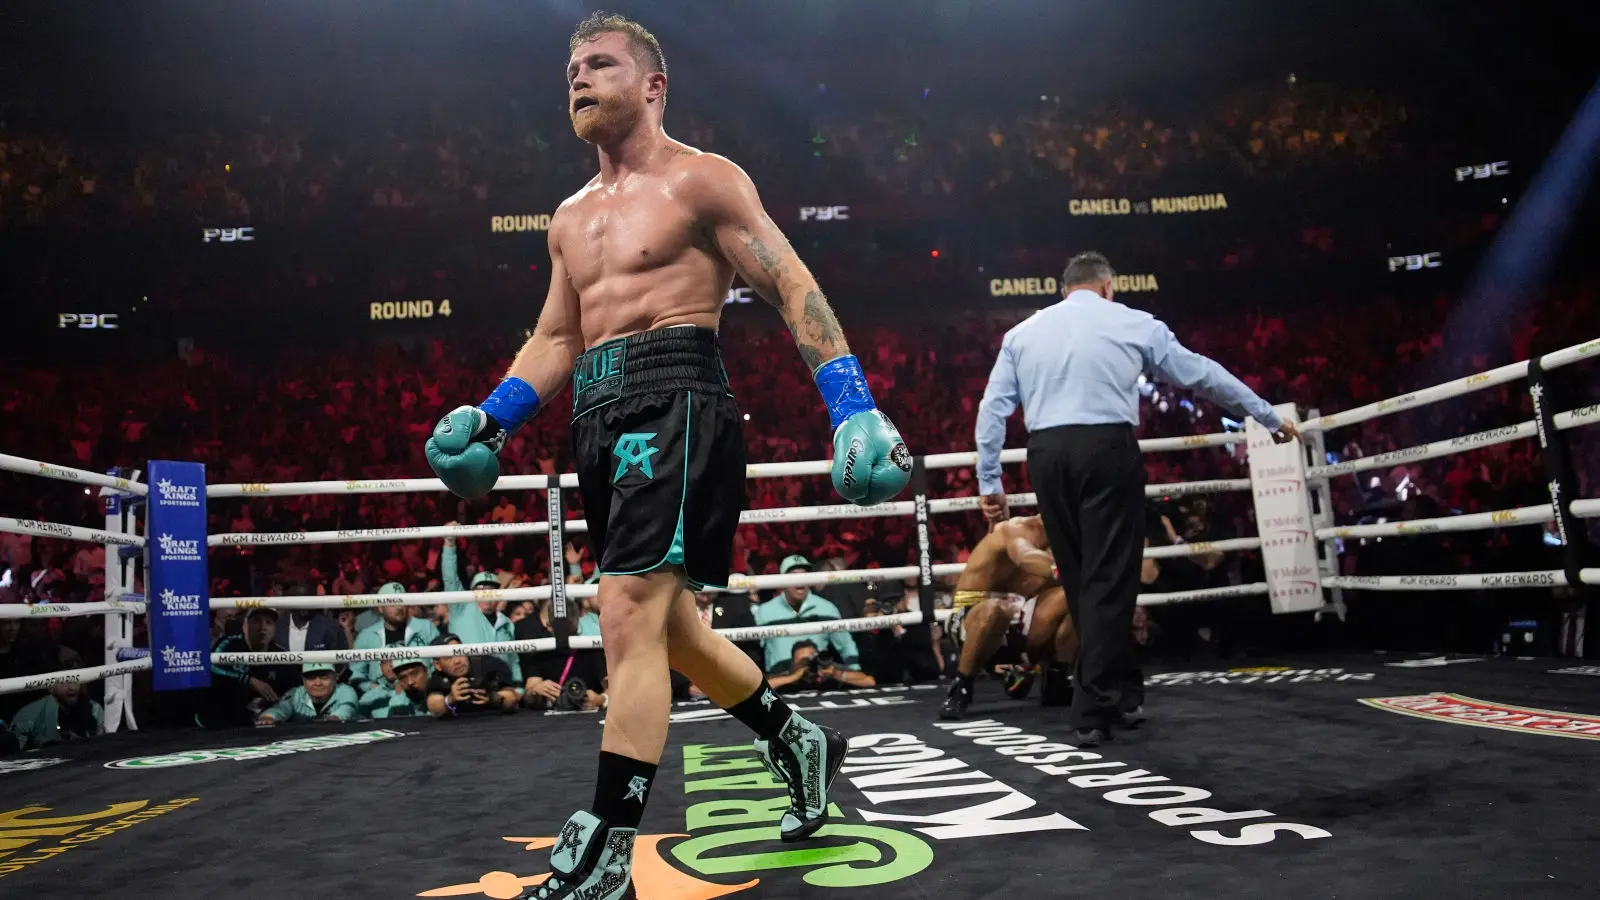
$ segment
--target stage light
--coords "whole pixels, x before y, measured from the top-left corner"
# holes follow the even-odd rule
[[[935,249],[930,252],[930,257],[936,259],[940,257],[940,250]]]

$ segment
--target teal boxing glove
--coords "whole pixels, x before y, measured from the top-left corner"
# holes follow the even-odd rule
[[[451,411],[439,421],[424,448],[430,466],[451,492],[465,499],[480,499],[492,490],[499,477],[498,454],[512,433],[537,411],[540,401],[532,387],[520,379],[512,377],[504,380],[480,407],[462,406]]]
[[[852,355],[829,360],[816,370],[814,378],[827,406],[834,429],[832,478],[835,489],[842,498],[858,505],[869,506],[891,500],[905,488],[912,470],[911,455],[896,427],[876,406],[857,358]]]

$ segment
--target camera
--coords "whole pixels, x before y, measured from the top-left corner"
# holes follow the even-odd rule
[[[589,689],[587,684],[582,678],[574,677],[563,683],[561,694],[555,705],[556,709],[566,711],[577,711],[584,708],[587,693]]]
[[[491,671],[479,682],[474,682],[471,686],[475,689],[483,690],[487,696],[493,697],[498,694],[502,687],[498,673]]]

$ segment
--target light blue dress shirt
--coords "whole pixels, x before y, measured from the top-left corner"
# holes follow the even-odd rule
[[[1283,423],[1271,406],[1215,361],[1183,347],[1165,324],[1148,313],[1106,300],[1091,291],[1077,290],[1012,328],[1005,336],[978,411],[976,430],[979,488],[984,495],[1003,492],[1000,454],[1005,440],[1007,419],[1021,403],[1027,429],[1032,432],[1056,426],[1139,422],[1138,377],[1147,371],[1172,384],[1194,390],[1227,408],[1243,411],[1273,431]]]

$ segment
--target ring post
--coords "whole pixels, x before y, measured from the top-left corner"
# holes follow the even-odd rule
[[[1529,361],[1528,388],[1533,406],[1536,429],[1547,480],[1547,487],[1562,547],[1562,563],[1568,583],[1584,600],[1592,600],[1596,592],[1582,581],[1580,573],[1592,553],[1584,523],[1571,514],[1570,501],[1578,496],[1578,481],[1572,465],[1566,435],[1555,428],[1553,410],[1559,408],[1557,400],[1558,389],[1552,389],[1540,358],[1536,356]]]
[[[130,730],[137,730],[131,699],[131,672],[105,678],[103,700],[104,726],[107,733],[116,733],[124,724]],[[106,519],[105,531],[121,534],[134,534],[136,530],[133,525],[133,510],[143,505],[143,500],[127,492],[103,486],[99,491]],[[104,592],[106,600],[117,601],[130,598],[136,580],[128,574],[128,560],[119,551],[124,548],[112,545],[104,545],[106,560],[104,568]],[[104,664],[108,666],[124,660],[125,653],[132,648],[133,616],[118,612],[104,615]],[[108,476],[138,481],[139,471],[116,467],[107,471]]]
[[[205,466],[201,463],[152,460],[149,466],[152,488],[146,506],[146,590],[154,691],[170,691],[209,687],[211,683],[210,648],[210,620]]]
[[[558,475],[549,479],[547,491],[547,507],[551,589],[550,606],[551,627],[555,638],[557,651],[564,653],[569,651],[569,639],[571,635],[571,623],[568,615],[564,550],[564,502]]]
[[[918,553],[918,600],[923,624],[932,625],[935,621],[933,574],[931,559],[931,542],[929,530],[929,506],[926,469],[924,456],[914,457],[911,481],[913,491]]]
[[[1336,523],[1329,479],[1321,479],[1311,483],[1312,521],[1314,530],[1333,528]],[[1332,538],[1321,542],[1322,552],[1319,556],[1319,567],[1324,577],[1335,577],[1341,575],[1338,539]],[[1327,461],[1325,432],[1320,429],[1303,433],[1305,448],[1310,457],[1308,465],[1321,465]],[[1314,621],[1319,623],[1325,613],[1333,613],[1342,624],[1346,619],[1347,611],[1342,588],[1332,587],[1329,601],[1315,612]],[[1313,419],[1321,417],[1320,409],[1310,409],[1307,416]]]

